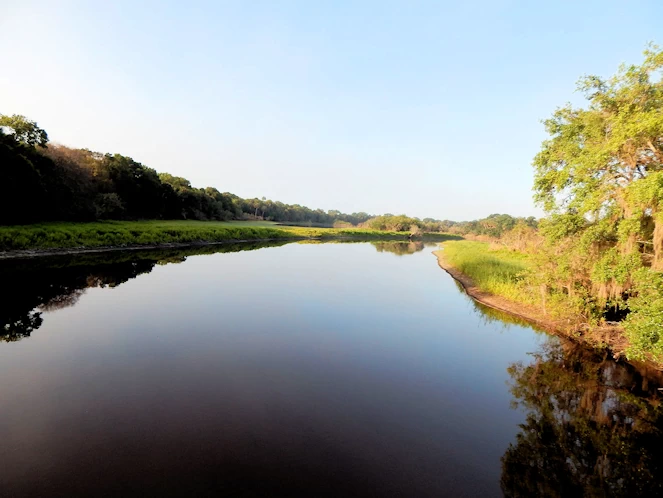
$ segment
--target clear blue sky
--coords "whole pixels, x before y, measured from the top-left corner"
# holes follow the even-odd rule
[[[611,75],[620,62],[638,62],[648,40],[663,44],[663,1],[469,1],[465,2],[317,1],[152,2],[144,1],[0,1],[0,114],[26,114],[48,131],[52,140],[66,145],[125,154],[157,170],[187,177],[196,186],[211,186],[246,197],[258,196],[325,209],[398,213],[463,221],[501,211],[518,215],[540,215],[531,200],[531,160],[545,136],[540,120],[567,101],[580,102],[574,83],[584,73]]]

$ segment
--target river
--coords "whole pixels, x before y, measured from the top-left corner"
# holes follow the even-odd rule
[[[0,316],[0,496],[380,496],[558,496],[649,495],[662,492],[663,448],[660,378],[546,334],[475,304],[437,264],[431,248],[419,243],[347,243],[220,246],[176,251],[137,251],[1,262],[0,273],[4,296]]]

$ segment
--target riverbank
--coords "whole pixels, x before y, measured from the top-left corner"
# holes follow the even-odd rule
[[[87,223],[50,223],[30,225],[0,227],[0,259],[33,257],[45,255],[91,253],[118,250],[177,248],[193,245],[209,245],[229,243],[270,241],[347,239],[366,240],[409,240],[409,234],[404,232],[386,232],[373,230],[295,227],[288,227],[266,222],[146,221],[108,221]],[[423,238],[427,240],[443,241],[458,238],[447,234],[425,234]]]
[[[463,273],[445,260],[443,249],[432,252],[437,258],[439,266],[460,284],[465,292],[476,301],[486,306],[521,318],[536,325],[545,330],[554,331],[558,325],[555,321],[549,320],[543,320],[538,316],[539,312],[534,308],[530,306],[510,300],[501,296],[484,291],[475,283],[473,279]]]
[[[481,304],[523,319],[550,333],[564,336],[599,349],[607,350],[616,359],[625,358],[624,353],[628,346],[628,342],[621,327],[608,324],[593,325],[586,322],[583,317],[574,313],[571,307],[564,309],[562,302],[555,303],[554,312],[546,311],[540,293],[525,282],[525,275],[529,268],[527,255],[505,250],[490,250],[487,243],[464,241],[457,242],[445,243],[440,250],[432,252],[437,258],[439,266],[460,283],[468,295]],[[663,366],[649,361],[645,367],[661,370]]]

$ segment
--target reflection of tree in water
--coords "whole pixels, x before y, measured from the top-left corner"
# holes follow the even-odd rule
[[[511,390],[515,405],[527,410],[527,418],[519,433],[502,458],[502,490],[506,496],[651,496],[663,494],[663,416],[657,386],[661,384],[660,373],[641,374],[631,365],[615,362],[606,355],[579,347],[568,341],[551,338],[534,356],[534,361],[527,365],[520,363],[511,365],[508,370],[512,380]]]
[[[374,245],[378,252],[388,252],[400,255],[406,255],[415,253],[423,250],[425,246],[424,242],[420,241],[400,242],[402,241],[371,241],[371,244]]]
[[[67,294],[63,294],[54,297],[45,303],[39,306],[39,310],[49,312],[54,311],[75,305],[78,301],[80,297],[84,294],[86,289],[76,289]],[[101,285],[90,285],[90,279],[87,280],[88,287],[101,287]]]
[[[523,317],[510,313],[496,309],[478,302],[471,298],[477,311],[479,312],[481,320],[485,323],[502,324],[505,328],[509,325],[516,325],[528,328],[539,334],[546,334],[545,329]]]
[[[156,262],[151,260],[129,261],[106,264],[100,258],[95,261],[88,258],[84,264],[50,267],[35,261],[33,265],[20,265],[16,267],[9,264],[4,264],[0,270],[5,296],[0,314],[0,322],[3,326],[0,336],[1,341],[15,341],[28,336],[43,323],[42,311],[52,311],[74,305],[88,287],[116,286],[141,274],[151,271]]]
[[[0,319],[3,320],[3,327],[0,333],[0,341],[9,342],[17,341],[30,335],[32,331],[40,327],[43,321],[41,317],[41,313],[31,311],[21,316],[14,316],[8,315],[4,316],[0,316]]]
[[[545,330],[536,324],[520,316],[493,308],[477,301],[467,293],[461,283],[454,279],[453,281],[459,291],[473,306],[476,313],[481,321],[486,324],[495,324],[502,325],[506,328],[510,325],[516,325],[529,328],[537,333],[545,333]]]
[[[198,247],[177,250],[112,252],[93,255],[63,256],[55,258],[45,258],[18,261],[14,260],[3,261],[0,265],[0,282],[4,299],[0,308],[0,341],[9,342],[17,341],[28,336],[43,324],[42,312],[56,310],[75,305],[88,287],[115,287],[142,274],[151,272],[156,264],[182,263],[189,255],[250,250],[282,244],[246,243]]]
[[[518,434],[503,456],[501,486],[506,497],[631,496],[663,496],[663,407],[658,387],[663,385],[663,373],[641,370],[632,365],[612,360],[609,354],[583,347],[567,339],[548,336],[540,350],[532,354],[533,360],[530,364],[516,363],[507,368],[512,380],[511,391],[514,397],[513,405],[527,411],[527,417]],[[537,331],[536,326],[523,319],[478,303],[468,296],[486,323],[498,322],[525,326]]]

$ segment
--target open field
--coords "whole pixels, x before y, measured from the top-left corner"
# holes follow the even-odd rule
[[[62,222],[0,227],[0,251],[12,251],[48,249],[119,247],[150,245],[252,240],[305,239],[347,238],[368,239],[408,239],[408,233],[357,229],[314,228],[281,226],[271,222],[253,221],[206,222],[202,221],[112,221],[81,223]],[[426,234],[426,238],[432,240],[447,240],[455,237],[444,234]]]

